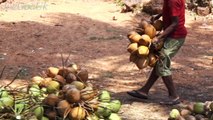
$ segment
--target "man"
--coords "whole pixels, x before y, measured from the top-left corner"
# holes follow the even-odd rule
[[[185,0],[164,0],[163,9],[163,10],[162,14],[160,14],[154,17],[152,17],[151,21],[157,20],[158,19],[162,16],[163,18],[164,30],[162,34],[154,39],[154,44],[157,44],[164,40],[164,45],[162,49],[159,52],[160,56],[158,61],[153,69],[151,74],[149,78],[144,86],[138,90],[134,90],[126,93],[134,97],[145,99],[149,98],[148,97],[148,94],[150,89],[159,77],[162,77],[164,83],[168,90],[169,97],[169,101],[163,103],[163,104],[172,105],[178,104],[180,103],[180,99],[177,93],[174,85],[171,71],[170,67],[171,63],[171,58],[175,56],[175,55],[183,44],[185,40],[187,33],[185,26],[184,27],[185,21]]]

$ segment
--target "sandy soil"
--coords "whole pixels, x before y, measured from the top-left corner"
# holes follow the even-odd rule
[[[137,15],[130,13],[123,14],[119,13],[120,8],[111,2],[80,0],[64,0],[60,1],[54,0],[42,0],[38,1],[22,0],[13,0],[0,5],[1,10],[0,15],[0,71],[6,65],[1,84],[7,84],[15,75],[19,69],[23,69],[18,80],[12,85],[14,86],[25,83],[33,76],[37,75],[50,66],[62,66],[61,54],[66,58],[70,53],[69,62],[74,62],[89,70],[89,75],[92,82],[101,89],[106,89],[112,92],[113,97],[122,101],[123,105],[120,114],[124,120],[165,120],[172,106],[163,106],[158,103],[161,101],[167,99],[167,91],[161,79],[155,84],[150,93],[150,99],[145,101],[139,100],[126,95],[126,91],[140,88],[145,82],[152,68],[149,68],[139,71],[135,65],[128,61],[129,54],[126,50],[128,43],[126,35],[134,26],[136,21],[142,18],[147,19],[150,17],[145,14]],[[188,31],[188,35],[185,44],[177,55],[173,60],[173,75],[177,89],[182,99],[187,102],[204,101],[213,101],[213,39],[212,35],[213,29],[213,19],[211,16],[207,17],[200,17],[196,16],[196,21],[192,14],[187,11],[186,18],[186,24]]]

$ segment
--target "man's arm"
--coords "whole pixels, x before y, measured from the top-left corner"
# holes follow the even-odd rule
[[[179,22],[179,18],[177,16],[173,16],[172,19],[172,24],[164,30],[164,32],[156,38],[154,38],[158,40],[156,42],[164,41],[167,36],[168,38],[169,34],[171,34],[177,27]]]

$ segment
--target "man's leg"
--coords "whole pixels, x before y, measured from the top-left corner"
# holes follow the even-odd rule
[[[131,96],[143,99],[147,99],[148,98],[148,94],[150,89],[159,77],[156,73],[155,68],[152,70],[152,72],[149,78],[146,83],[142,88],[138,90],[134,90],[129,92],[126,93],[130,95],[131,95]]]
[[[173,82],[172,76],[171,75],[169,76],[164,76],[162,77],[163,81],[166,86],[167,90],[168,88],[169,95],[172,99],[176,99],[180,97],[178,96]]]
[[[152,71],[150,76],[145,85],[140,89],[139,90],[140,93],[144,93],[144,94],[148,95],[150,89],[157,80],[159,77],[156,73],[156,69],[154,68]]]

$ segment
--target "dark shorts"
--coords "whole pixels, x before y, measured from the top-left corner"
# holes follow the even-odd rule
[[[160,76],[168,76],[172,74],[171,69],[171,58],[174,57],[184,43],[185,42],[185,38],[180,38],[176,39],[172,38],[167,38],[167,40],[165,40],[164,45],[162,49],[160,51],[159,59],[155,67],[156,67],[156,73]]]

